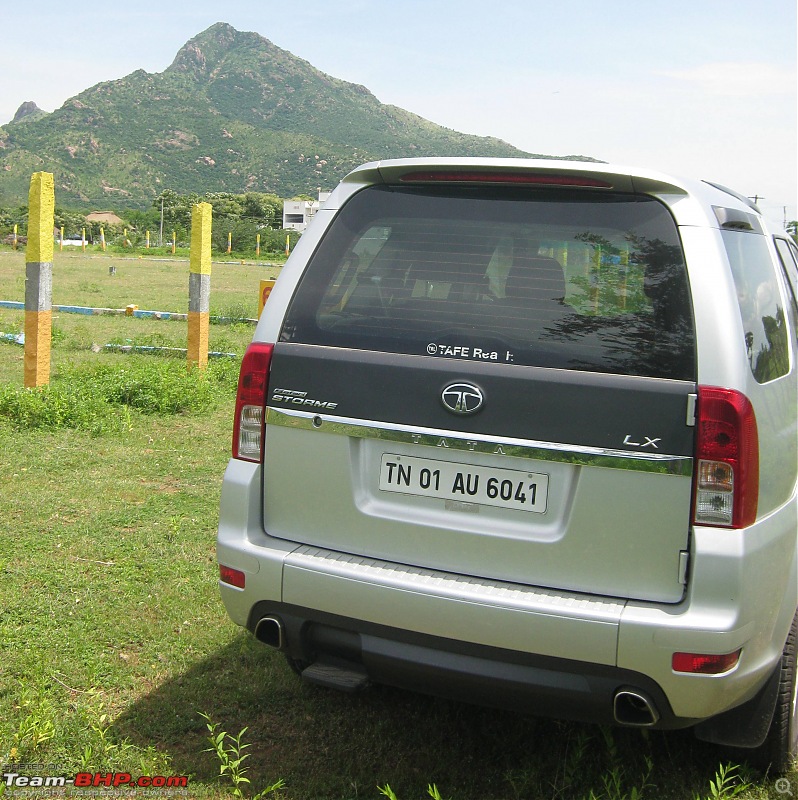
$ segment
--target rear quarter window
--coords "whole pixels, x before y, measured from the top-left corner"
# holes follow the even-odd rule
[[[772,258],[764,235],[743,231],[733,231],[725,230],[722,234],[736,289],[739,308],[743,325],[746,356],[754,376],[758,383],[765,383],[789,373],[789,341],[788,328],[783,299]]]
[[[309,263],[292,302],[280,338],[285,341],[416,355],[692,380],[696,379],[694,329],[684,260],[676,226],[666,208],[654,199],[635,195],[460,188],[448,191],[371,187],[356,194],[339,212]]]
[[[774,237],[775,242],[790,295],[790,299],[793,307],[794,312],[798,315],[798,247],[792,242],[780,237]]]

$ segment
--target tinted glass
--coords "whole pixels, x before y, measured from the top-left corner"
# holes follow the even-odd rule
[[[721,231],[730,263],[736,287],[739,306],[743,324],[746,352],[753,374],[758,382],[763,383],[785,375],[789,370],[789,340],[783,300],[773,263],[764,236],[753,233],[733,231]]]
[[[282,340],[408,354],[693,380],[695,376],[694,333],[683,256],[675,225],[666,208],[653,199],[627,195],[472,189],[441,191],[373,187],[356,194],[339,213],[310,262],[293,301],[281,336]]]
[[[798,254],[796,251],[796,247],[785,239],[777,237],[774,240],[781,260],[786,279],[787,279],[792,301],[797,312],[798,310]]]

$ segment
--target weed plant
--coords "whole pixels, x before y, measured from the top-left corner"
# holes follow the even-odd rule
[[[208,740],[212,746],[204,752],[210,752],[215,755],[219,763],[219,777],[226,777],[231,781],[233,796],[237,798],[245,798],[244,787],[252,782],[245,774],[249,769],[243,763],[249,758],[249,754],[243,751],[252,745],[243,741],[247,728],[245,727],[235,736],[223,730],[219,730],[220,724],[214,721],[207,715],[200,711],[200,716],[206,720],[206,726],[210,734]],[[284,787],[284,781],[281,779],[252,796],[252,800],[260,800]]]
[[[26,389],[11,385],[0,385],[0,422],[20,430],[36,428],[71,428],[97,435],[109,431],[123,431],[130,428],[130,411],[134,410],[146,414],[177,414],[206,409],[229,397],[235,391],[238,363],[231,361],[212,362],[206,371],[188,371],[184,363],[161,359],[131,358],[123,365],[66,366],[57,378],[48,385],[34,389]]]

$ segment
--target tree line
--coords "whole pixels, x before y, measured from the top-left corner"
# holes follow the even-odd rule
[[[291,237],[292,248],[298,236],[297,232],[282,230],[283,199],[273,194],[254,192],[239,194],[220,192],[180,194],[167,188],[155,198],[148,209],[128,209],[116,212],[122,223],[110,224],[87,219],[87,212],[56,207],[54,217],[55,229],[63,228],[65,238],[80,238],[84,232],[88,243],[99,242],[101,227],[107,243],[136,248],[145,247],[148,231],[151,247],[171,245],[173,233],[178,246],[187,246],[190,236],[192,206],[200,202],[210,203],[213,209],[213,225],[212,246],[215,251],[222,253],[228,250],[228,242],[232,240],[232,252],[241,255],[253,255],[259,235],[261,252],[284,252],[287,236]],[[16,224],[19,237],[27,234],[28,208],[25,204],[16,208],[0,208],[0,241],[8,241]],[[308,195],[294,199],[311,199]]]

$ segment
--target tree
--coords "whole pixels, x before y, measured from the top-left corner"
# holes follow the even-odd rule
[[[284,251],[286,235],[291,235],[292,247],[299,234],[282,231],[283,200],[275,194],[252,192],[240,195],[227,192],[210,192],[203,195],[194,194],[182,195],[168,188],[155,198],[151,211],[126,214],[132,225],[135,218],[138,226],[145,225],[151,230],[158,230],[162,212],[164,237],[168,241],[171,237],[171,231],[176,231],[179,240],[187,240],[190,233],[192,206],[200,202],[209,202],[213,209],[213,246],[219,252],[226,251],[228,234],[232,233],[233,252],[255,252],[257,234],[261,233],[261,246],[264,251],[280,252]]]
[[[179,239],[186,239],[190,230],[192,207],[201,201],[200,195],[195,194],[181,195],[170,189],[166,189],[153,202],[153,208],[162,214],[164,238],[169,241],[173,230],[177,232]]]
[[[282,223],[283,200],[274,194],[250,192],[243,196],[243,215],[262,225],[280,228]]]
[[[16,208],[6,208],[0,209],[0,234],[6,234],[12,232],[14,224],[18,225],[19,233],[27,228],[28,210],[27,206],[20,206]]]
[[[158,209],[152,208],[145,210],[135,210],[133,209],[123,212],[123,217],[130,227],[138,231],[143,231],[158,232],[160,223],[160,206]]]
[[[70,211],[56,207],[54,211],[54,226],[59,229],[63,227],[65,236],[81,235],[82,229],[88,227],[85,214],[81,212]]]
[[[213,211],[213,218],[218,219],[229,217],[240,217],[243,212],[243,196],[225,192],[211,192],[205,194],[202,200],[211,204]]]

